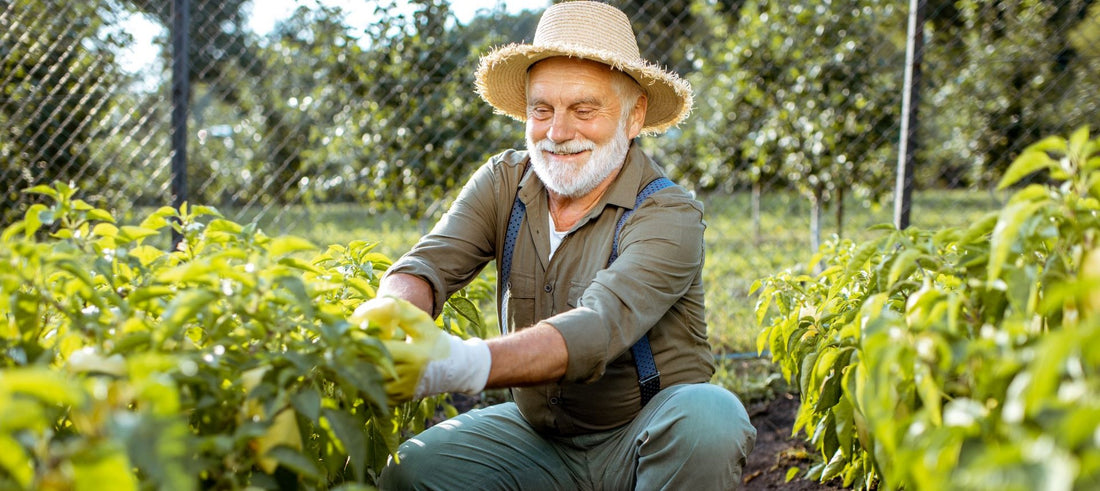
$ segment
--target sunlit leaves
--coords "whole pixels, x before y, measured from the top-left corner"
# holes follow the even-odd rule
[[[211,207],[187,205],[156,210],[137,225],[116,224],[111,216],[75,198],[78,191],[62,183],[33,190],[53,201],[36,206],[1,235],[0,263],[17,267],[0,268],[0,353],[0,414],[0,484],[17,488],[86,487],[108,483],[120,489],[148,486],[175,489],[269,486],[279,474],[311,489],[343,483],[371,484],[397,444],[424,425],[424,410],[433,413],[443,398],[396,408],[388,407],[379,372],[389,367],[388,353],[370,331],[351,327],[346,318],[356,306],[374,296],[380,276],[392,261],[373,249],[378,243],[363,241],[331,246],[318,255],[316,245],[295,236],[267,236],[256,225],[232,223]],[[483,281],[445,311],[443,322],[459,334],[482,326],[474,299],[485,299]],[[169,230],[181,235],[179,247],[164,250]]]
[[[1095,271],[1100,205],[1089,196],[1096,173],[1086,162],[1095,156],[1098,139],[1089,140],[1087,129],[1078,129],[1068,139],[1051,137],[1032,145],[1007,171],[1005,187],[1034,172],[1049,171],[1054,182],[1047,186],[1034,184],[1017,190],[1003,210],[958,231],[885,230],[883,237],[860,244],[838,241],[827,243],[819,254],[823,268],[812,280],[781,273],[760,281],[760,349],[769,348],[788,380],[799,380],[803,401],[795,426],[806,431],[822,460],[805,474],[814,480],[843,476],[845,485],[891,489],[947,489],[986,486],[1061,489],[1086,489],[1100,480],[1100,441],[1089,431],[1100,418],[1100,356],[1093,355],[1100,327],[1092,302],[1099,275]],[[839,399],[831,380],[843,376]]]

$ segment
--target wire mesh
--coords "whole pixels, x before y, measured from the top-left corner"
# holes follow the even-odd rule
[[[187,133],[187,201],[215,206],[232,218],[286,226],[292,209],[327,203],[357,203],[365,213],[395,210],[413,218],[438,216],[472,171],[494,153],[523,145],[522,124],[493,113],[473,92],[473,71],[479,56],[495,45],[531,40],[544,3],[492,3],[474,15],[468,1],[191,0],[187,72],[191,87]],[[906,5],[888,0],[612,0],[631,16],[644,57],[688,78],[697,94],[692,116],[681,127],[642,142],[679,182],[701,193],[788,193],[803,202],[874,204],[890,199],[896,170],[905,50]],[[134,208],[171,205],[171,2],[147,0],[0,0],[0,226],[18,219],[36,197],[21,190],[61,180],[80,188],[84,199],[124,217]],[[1097,122],[1100,103],[1100,3],[1090,0],[928,0],[918,116],[917,189],[989,190],[1021,148],[1044,137]]]

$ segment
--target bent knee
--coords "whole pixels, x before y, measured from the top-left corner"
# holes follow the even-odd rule
[[[674,409],[685,411],[677,424],[687,427],[682,430],[693,436],[696,445],[702,448],[732,450],[741,459],[745,458],[755,445],[756,430],[750,421],[746,408],[735,394],[721,387],[711,384],[697,384],[689,388],[669,401]]]
[[[413,438],[402,444],[399,448],[396,457],[391,456],[381,473],[379,480],[379,489],[386,490],[403,490],[416,489],[421,481],[421,477],[425,475],[422,467],[425,460],[423,446]]]

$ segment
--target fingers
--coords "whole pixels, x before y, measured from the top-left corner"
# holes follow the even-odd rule
[[[361,304],[352,315],[350,320],[362,327],[362,322],[368,322],[375,325],[381,329],[385,337],[392,337],[400,329],[412,338],[419,338],[431,335],[433,330],[438,329],[431,317],[425,312],[406,300],[388,296],[386,297],[377,297]]]
[[[349,319],[352,323],[356,324],[365,329],[368,324],[372,324],[382,330],[382,337],[387,338],[392,337],[398,325],[397,319],[395,318],[394,311],[396,307],[396,303],[393,298],[386,297],[384,298],[375,298],[367,301],[359,305]]]
[[[409,401],[414,398],[416,388],[425,366],[429,361],[425,351],[421,347],[401,341],[383,341],[383,344],[390,353],[393,361],[393,371],[384,375],[384,382],[389,402],[393,404]]]

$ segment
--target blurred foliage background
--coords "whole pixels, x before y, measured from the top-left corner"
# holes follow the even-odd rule
[[[189,0],[188,49],[187,201],[215,206],[235,220],[263,219],[280,230],[289,227],[298,207],[354,202],[364,214],[391,212],[428,224],[438,217],[472,171],[494,152],[522,145],[522,125],[493,113],[473,92],[472,77],[479,56],[494,46],[530,40],[545,2],[447,1],[337,0]],[[838,234],[843,232],[844,204],[871,209],[887,203],[893,193],[905,59],[907,4],[882,0],[611,0],[631,16],[645,56],[690,79],[697,93],[694,113],[680,128],[642,141],[680,183],[704,195],[750,192],[755,210],[763,194],[793,192],[815,217],[832,210]],[[171,0],[0,0],[0,226],[15,220],[34,198],[19,191],[59,179],[86,191],[88,201],[125,217],[133,207],[171,204]],[[927,0],[917,147],[916,189],[990,190],[1006,166],[1030,142],[1097,121],[1100,107],[1100,5],[1091,0]],[[765,234],[754,212],[754,235]]]

